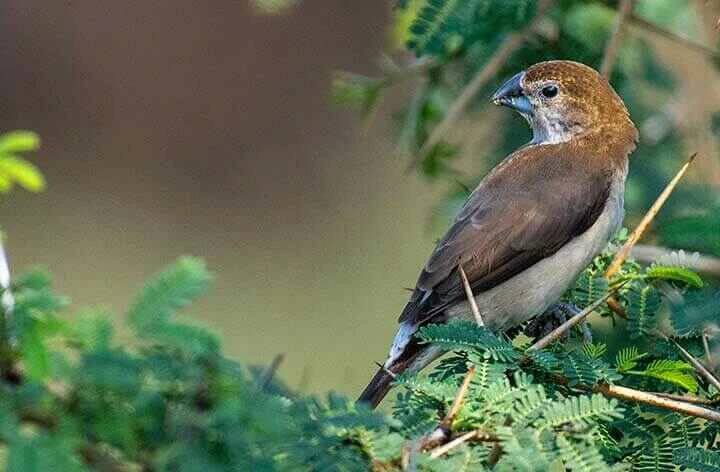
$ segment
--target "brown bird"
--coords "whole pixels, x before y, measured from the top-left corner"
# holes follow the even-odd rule
[[[528,122],[534,134],[531,141],[510,155],[484,178],[466,201],[448,232],[438,243],[421,273],[411,297],[399,319],[400,325],[386,360],[357,400],[375,407],[388,392],[395,374],[418,371],[444,352],[438,347],[419,343],[415,335],[419,327],[431,323],[442,323],[454,318],[472,318],[458,269],[460,264],[467,276],[484,322],[489,329],[500,332],[524,322],[550,308],[572,284],[579,274],[605,246],[620,226],[623,218],[623,198],[629,155],[635,148],[638,134],[621,99],[603,77],[590,67],[572,61],[549,61],[536,64],[510,78],[492,96],[493,103],[517,110]]]

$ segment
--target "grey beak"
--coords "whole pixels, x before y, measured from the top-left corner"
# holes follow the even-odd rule
[[[493,104],[505,106],[512,108],[522,113],[530,113],[531,109],[531,106],[529,101],[523,92],[522,83],[526,73],[522,71],[510,78],[493,94],[492,98]]]

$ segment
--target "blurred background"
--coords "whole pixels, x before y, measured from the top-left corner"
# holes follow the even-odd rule
[[[74,307],[102,305],[120,318],[145,278],[183,253],[203,256],[217,277],[210,295],[186,313],[222,334],[228,354],[251,363],[266,363],[278,353],[287,354],[278,374],[293,387],[312,392],[332,389],[354,395],[385,355],[399,313],[423,263],[462,195],[459,183],[471,186],[499,157],[481,152],[495,133],[480,114],[472,114],[452,132],[470,137],[451,179],[406,174],[407,160],[396,150],[396,114],[411,94],[407,87],[393,87],[365,121],[349,110],[332,106],[329,94],[334,69],[378,75],[378,57],[392,43],[393,13],[388,0],[317,0],[302,2],[279,15],[263,15],[244,1],[205,2],[186,0],[139,2],[7,0],[0,3],[0,130],[31,129],[43,136],[43,151],[31,157],[49,179],[48,191],[38,195],[19,192],[0,203],[0,220],[15,273],[39,264],[52,271],[58,289],[71,297]],[[628,225],[632,227],[690,152],[701,152],[684,188],[669,203],[668,216],[705,219],[720,209],[720,162],[717,134],[720,130],[720,77],[714,57],[660,36],[639,32],[674,85],[672,89],[646,87],[653,114],[639,117],[644,140],[656,146],[631,161],[634,183],[628,190]],[[691,40],[717,46],[719,2],[641,2],[645,14],[691,33]],[[713,253],[719,227],[690,248]],[[687,240],[650,235],[664,245],[688,246]],[[530,133],[517,121],[516,141],[526,141]],[[664,141],[671,120],[673,141]]]

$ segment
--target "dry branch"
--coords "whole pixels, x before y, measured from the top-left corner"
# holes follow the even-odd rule
[[[605,273],[605,277],[609,278],[617,272],[627,258],[632,248],[638,241],[672,192],[685,174],[697,155],[695,152],[681,168],[661,193],[635,229],[621,249],[617,253]]]
[[[484,327],[485,325],[478,307],[471,288],[469,281],[465,272],[461,264],[458,265],[459,272],[467,299],[476,322],[479,326]]]
[[[600,72],[605,78],[609,80],[621,43],[621,39],[625,26],[626,21],[632,10],[632,0],[621,0],[616,18],[611,35],[604,52],[602,63],[600,68]]]
[[[665,409],[715,422],[720,422],[720,412],[685,402],[662,397],[654,394],[616,385],[600,384],[592,388],[593,391],[609,397],[640,403]]]

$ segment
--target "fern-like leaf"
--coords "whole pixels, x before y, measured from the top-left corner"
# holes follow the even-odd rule
[[[662,380],[694,393],[697,391],[698,385],[697,381],[692,374],[694,370],[691,365],[683,361],[662,359],[654,361],[645,368],[647,369],[637,374],[661,380]]]
[[[565,470],[573,472],[608,472],[612,470],[605,462],[603,457],[596,445],[589,441],[574,441],[562,435],[557,436],[557,445],[565,466]]]
[[[497,337],[489,330],[469,321],[461,320],[448,323],[429,325],[420,329],[418,335],[421,340],[440,346],[447,350],[462,349],[474,349],[481,353],[486,358],[504,362],[510,362],[515,360],[520,356],[511,343]]]
[[[639,360],[647,356],[647,353],[640,353],[636,346],[630,346],[632,347],[625,348],[618,352],[616,356],[616,367],[619,372],[623,373],[634,369],[638,364]]]
[[[550,405],[543,414],[545,420],[544,427],[556,428],[563,425],[569,424],[579,429],[589,426],[595,422],[600,421],[609,421],[621,417],[623,410],[615,399],[609,399],[599,394],[594,394],[590,396],[583,396],[571,397],[561,401],[557,401]]]
[[[657,289],[651,285],[635,283],[631,286],[626,295],[627,305],[628,328],[633,339],[647,334],[654,328],[657,322],[656,316],[661,304],[661,298]]]
[[[691,468],[699,472],[720,472],[720,452],[707,450],[699,447],[681,448],[674,451],[674,459],[677,464],[681,466]]]
[[[702,288],[704,283],[701,277],[693,271],[684,267],[654,265],[645,270],[645,278],[651,280],[663,280],[667,281],[678,282],[692,288]]]
[[[151,278],[130,308],[127,315],[130,324],[140,337],[146,335],[159,325],[168,321],[172,314],[186,306],[206,290],[211,278],[203,261],[193,257],[182,257],[175,264]]]

